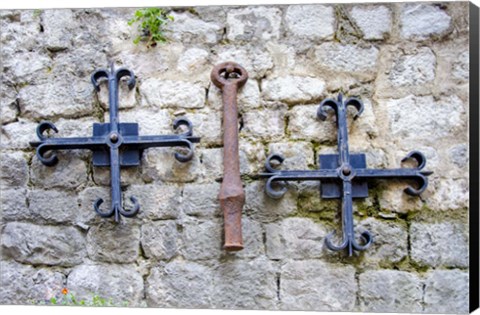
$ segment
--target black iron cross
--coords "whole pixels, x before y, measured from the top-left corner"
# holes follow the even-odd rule
[[[300,181],[310,180],[321,181],[321,197],[327,199],[342,198],[342,221],[343,235],[342,242],[338,245],[333,244],[331,239],[335,232],[330,233],[325,240],[326,245],[330,250],[339,251],[348,248],[349,257],[353,254],[354,249],[359,251],[367,249],[371,245],[373,238],[368,230],[362,233],[363,244],[360,244],[355,240],[352,203],[352,198],[368,198],[368,192],[367,179],[381,179],[402,178],[416,181],[419,188],[408,187],[403,191],[412,196],[420,195],[426,188],[428,184],[428,177],[434,172],[422,171],[426,163],[426,159],[423,154],[417,151],[410,152],[401,162],[411,159],[416,160],[417,168],[381,169],[367,169],[365,154],[350,154],[348,146],[347,107],[352,105],[357,111],[354,120],[364,111],[363,103],[355,98],[350,98],[345,101],[340,93],[337,100],[327,99],[322,101],[317,111],[317,117],[322,121],[327,118],[326,107],[332,108],[335,112],[336,116],[338,147],[338,154],[327,154],[319,156],[320,170],[300,170],[286,171],[275,169],[270,162],[275,161],[281,164],[284,159],[281,155],[273,154],[268,157],[265,164],[267,172],[259,174],[261,177],[268,178],[265,190],[269,196],[276,199],[281,197],[286,193],[285,181]],[[272,186],[275,181],[281,187],[274,190]]]
[[[173,128],[176,129],[183,125],[187,127],[187,131],[181,134],[169,135],[160,135],[138,136],[138,123],[120,123],[118,112],[118,86],[122,77],[129,77],[127,84],[130,90],[135,86],[135,78],[133,72],[125,68],[114,69],[112,62],[109,69],[101,69],[94,72],[91,77],[92,83],[97,91],[101,90],[99,83],[102,79],[108,79],[110,123],[93,123],[93,137],[57,138],[45,137],[44,132],[48,130],[58,131],[54,124],[48,121],[41,122],[38,126],[36,132],[40,141],[30,142],[31,146],[36,147],[36,156],[45,166],[54,166],[58,161],[57,156],[52,153],[47,158],[46,153],[53,150],[76,149],[88,149],[93,151],[93,165],[103,167],[110,166],[111,174],[111,188],[112,206],[110,211],[102,211],[100,207],[104,200],[100,198],[93,203],[94,210],[102,217],[115,217],[115,221],[119,221],[121,215],[125,217],[133,217],[138,213],[140,206],[136,198],[132,196],[130,199],[134,205],[132,210],[125,210],[122,205],[122,201],[120,181],[120,167],[139,166],[143,150],[152,147],[186,147],[189,151],[185,154],[175,153],[175,158],[181,162],[188,162],[193,156],[193,143],[198,143],[201,138],[192,136],[192,123],[185,118],[177,118],[173,123]]]

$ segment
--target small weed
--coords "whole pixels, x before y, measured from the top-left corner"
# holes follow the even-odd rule
[[[167,39],[164,34],[165,30],[164,28],[167,23],[174,20],[173,16],[167,14],[165,10],[158,8],[146,8],[135,11],[135,15],[132,19],[128,21],[128,25],[132,25],[137,22],[139,22],[138,26],[138,30],[140,33],[133,41],[136,45],[141,41],[147,42],[146,43],[147,48],[154,47],[159,43],[163,43],[167,41]]]

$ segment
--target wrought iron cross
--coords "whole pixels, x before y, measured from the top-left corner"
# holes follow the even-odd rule
[[[327,118],[326,108],[330,107],[335,111],[337,128],[338,154],[325,154],[319,156],[320,170],[279,170],[274,168],[271,162],[275,161],[281,164],[285,160],[281,155],[273,154],[268,157],[265,164],[266,173],[260,173],[261,177],[268,178],[265,190],[269,196],[276,199],[281,197],[286,193],[285,181],[321,181],[321,197],[328,199],[342,199],[342,225],[343,233],[342,242],[337,245],[333,244],[332,237],[336,232],[330,233],[325,239],[326,246],[331,250],[336,251],[347,249],[350,257],[354,250],[362,251],[366,249],[373,243],[373,238],[369,231],[365,231],[360,235],[364,242],[360,244],[355,240],[354,230],[352,198],[368,198],[368,192],[367,179],[391,179],[402,178],[416,181],[418,188],[408,186],[404,191],[409,195],[416,196],[421,194],[426,188],[428,184],[428,177],[434,172],[422,171],[426,163],[426,159],[423,154],[417,151],[410,152],[401,162],[411,159],[417,161],[417,167],[413,168],[385,169],[367,169],[365,154],[350,154],[348,146],[347,107],[352,106],[356,108],[357,112],[353,119],[357,119],[363,111],[364,107],[362,102],[355,98],[350,98],[344,101],[341,93],[337,99],[326,99],[322,101],[317,111],[317,117],[322,121]],[[272,186],[275,181],[281,187],[276,189]]]
[[[193,143],[198,143],[201,138],[192,136],[193,127],[190,121],[185,118],[177,118],[173,123],[173,128],[177,130],[181,125],[186,126],[188,130],[184,133],[172,135],[156,135],[138,136],[138,123],[119,123],[118,107],[119,83],[122,77],[129,77],[127,83],[130,90],[135,86],[135,79],[134,74],[131,70],[124,68],[115,69],[112,62],[109,69],[101,69],[94,72],[90,78],[95,90],[100,91],[100,82],[103,78],[108,80],[109,98],[109,107],[110,123],[93,123],[93,137],[52,138],[44,136],[44,132],[48,130],[58,131],[55,125],[48,121],[41,122],[37,127],[36,133],[40,141],[30,142],[31,146],[36,147],[36,156],[45,166],[53,166],[59,161],[54,153],[47,157],[46,153],[54,150],[77,149],[88,149],[93,151],[93,165],[101,167],[110,166],[111,174],[111,193],[112,205],[110,210],[101,210],[100,205],[104,202],[100,197],[92,204],[96,212],[102,217],[115,217],[115,222],[119,221],[121,215],[125,217],[134,217],[141,207],[135,197],[130,197],[134,207],[130,210],[124,209],[122,205],[122,196],[120,182],[120,167],[138,166],[144,149],[152,147],[186,147],[189,151],[185,154],[175,153],[175,158],[181,162],[188,162],[193,156]]]

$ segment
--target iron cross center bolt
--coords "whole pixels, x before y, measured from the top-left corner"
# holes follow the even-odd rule
[[[110,139],[112,143],[116,143],[118,140],[118,135],[117,133],[113,133],[110,135]]]
[[[352,171],[350,167],[349,166],[345,166],[342,168],[342,172],[344,176],[348,176],[350,175]]]

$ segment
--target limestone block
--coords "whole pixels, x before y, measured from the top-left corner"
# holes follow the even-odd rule
[[[422,283],[418,276],[413,273],[403,271],[389,270],[370,270],[359,275],[360,303],[361,310],[367,312],[422,312]]]
[[[17,187],[26,186],[28,179],[28,168],[27,161],[24,156],[22,152],[2,152],[0,162],[0,182],[1,186],[8,187]]]
[[[232,9],[227,12],[227,38],[232,41],[266,41],[280,38],[281,12],[278,8],[258,6],[259,7],[249,7],[238,9]]]
[[[427,223],[413,222],[410,228],[411,256],[414,261],[422,265],[434,267],[444,266],[449,267],[468,267],[469,262],[468,237],[468,230],[466,225],[458,223]]]
[[[142,105],[160,108],[202,108],[205,104],[205,90],[201,85],[183,81],[162,80],[154,78],[149,78],[142,82],[140,86],[140,94],[142,98]]]
[[[297,261],[290,261],[281,267],[280,284],[280,292],[281,308],[286,310],[337,311],[352,311],[355,305],[357,289],[355,278],[355,268],[348,266],[333,264],[329,264],[316,260],[299,260]]]
[[[149,258],[153,258],[163,260],[169,260],[177,253],[177,242],[178,234],[176,224],[174,220],[163,220],[161,221],[155,221],[143,225],[141,229],[141,244],[146,257]]]
[[[369,6],[363,5],[357,5],[350,10],[350,14],[354,21],[363,33],[363,37],[368,40],[381,40],[390,34],[392,27],[392,14],[388,7],[380,5]]]
[[[314,40],[329,39],[333,39],[335,18],[333,7],[321,5],[289,5],[286,11],[285,16],[286,27],[292,36]]]
[[[469,302],[469,276],[467,272],[456,270],[434,270],[427,273],[425,284],[425,291],[424,300],[425,306],[424,311],[428,313],[447,313],[464,314],[469,312],[468,306]]]
[[[73,266],[82,263],[86,255],[84,236],[76,229],[72,227],[48,226],[41,226],[28,223],[21,223],[14,222],[6,224],[2,236],[3,254],[14,259],[19,262],[37,265],[48,265]]]
[[[421,3],[414,4],[405,4],[403,7],[400,15],[401,33],[402,38],[409,39],[417,39],[422,40],[434,35],[440,35],[446,32],[450,26],[451,18],[445,11],[438,7],[433,5]]]
[[[265,99],[273,101],[280,101],[289,104],[307,103],[308,102],[317,101],[323,94],[325,86],[325,82],[320,79],[307,77],[293,76],[287,77],[280,77],[269,80],[262,81],[262,95]]]

